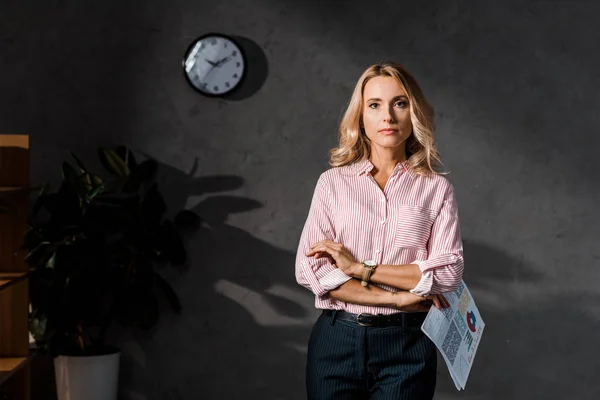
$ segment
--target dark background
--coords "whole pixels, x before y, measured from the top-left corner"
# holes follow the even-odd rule
[[[161,186],[173,210],[184,207],[198,211],[212,224],[190,239],[190,268],[167,275],[183,301],[182,317],[164,313],[159,327],[142,341],[127,332],[117,335],[122,349],[122,399],[303,399],[305,347],[315,314],[312,294],[294,283],[294,254],[318,175],[327,167],[327,152],[336,142],[336,127],[356,81],[367,65],[387,59],[401,62],[415,74],[436,111],[437,142],[457,195],[465,245],[466,279],[487,325],[465,392],[456,391],[442,362],[436,399],[596,399],[600,397],[599,369],[600,289],[598,151],[600,146],[599,80],[600,3],[591,1],[290,1],[274,0],[200,1],[28,1],[0,1],[0,132],[31,134],[32,182],[59,179],[61,162],[72,150],[85,160],[95,160],[97,146],[123,143],[160,161]],[[192,39],[209,31],[241,36],[251,51],[249,68],[253,76],[240,99],[210,99],[195,93],[182,77],[181,60]],[[34,394],[41,399],[53,399],[51,369],[34,370]],[[208,188],[202,177],[228,175]]]

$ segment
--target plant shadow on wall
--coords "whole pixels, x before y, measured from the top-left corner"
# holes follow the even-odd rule
[[[600,344],[597,339],[597,333],[600,329],[600,321],[591,314],[600,299],[596,296],[582,295],[567,287],[562,293],[545,293],[537,288],[547,286],[543,281],[545,275],[523,260],[514,258],[503,251],[469,240],[464,240],[465,262],[466,266],[464,279],[472,293],[486,326],[464,393],[457,391],[450,377],[443,359],[439,356],[437,397],[441,400],[461,399],[466,396],[492,400],[521,399],[560,400],[569,391],[575,399],[597,399],[600,395],[595,375],[600,367],[600,361],[594,355],[600,353]],[[581,385],[574,386],[567,379],[557,378],[572,375],[575,370]],[[495,375],[492,382],[488,377],[491,372]]]
[[[202,224],[188,243],[190,265],[184,275],[173,275],[170,280],[182,299],[182,316],[167,316],[149,343],[142,347],[132,342],[126,343],[123,358],[123,380],[131,383],[123,390],[125,398],[138,399],[244,398],[305,399],[304,387],[305,346],[316,315],[313,295],[296,283],[294,274],[295,252],[280,249],[228,223],[228,218],[237,213],[250,212],[263,206],[251,198],[216,193],[240,189],[245,181],[236,176],[196,176],[195,167],[190,174],[161,163],[159,170],[160,187],[164,189],[166,201],[172,209],[188,208],[200,217]]]

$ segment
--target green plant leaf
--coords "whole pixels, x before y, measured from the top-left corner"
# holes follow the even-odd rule
[[[34,202],[30,215],[30,220],[35,219],[37,216],[47,197],[48,193],[50,189],[50,184],[47,182],[45,182],[39,192]],[[32,224],[31,221],[30,224]]]
[[[104,185],[102,184],[100,184],[87,193],[86,197],[86,201],[89,203],[98,195],[104,190]]]
[[[103,180],[99,177],[95,175],[91,175],[92,183],[93,186],[95,187],[99,185],[103,184]]]
[[[152,286],[153,276],[138,276],[137,280],[124,287],[120,295],[119,306],[116,310],[117,314],[117,321],[122,325],[126,327],[130,327],[134,326],[141,329],[150,329],[157,324],[159,314],[159,310],[157,298]]]
[[[157,184],[153,184],[149,189],[143,199],[141,203],[141,207],[144,218],[148,223],[153,224],[159,222],[167,211],[167,207],[165,202],[162,196],[158,190]]]
[[[43,239],[39,232],[35,228],[31,227],[24,233],[22,243],[20,249],[23,250],[31,250],[38,246],[43,240]]]
[[[177,295],[171,286],[161,275],[155,271],[153,272],[156,282],[165,295],[167,300],[175,313],[180,314],[181,312],[181,304],[179,299]]]
[[[99,157],[101,162],[106,169],[112,174],[118,176],[128,176],[130,172],[129,168],[122,158],[113,150],[105,147],[100,147],[99,152]]]
[[[56,252],[54,252],[46,264],[46,267],[49,268],[54,268],[56,259]]]
[[[50,244],[50,242],[46,241],[42,241],[36,246],[26,255],[24,259],[26,262],[33,261],[34,258],[38,256],[38,253],[42,251],[46,246]]]
[[[65,182],[64,181],[55,196],[49,195],[46,203],[46,207],[50,212],[52,214],[50,222],[60,226],[69,225],[77,221],[81,214],[81,203],[79,195],[76,188]]]
[[[79,184],[79,175],[77,172],[68,162],[64,161],[62,164],[62,176],[63,180],[70,184],[72,188],[78,188]]]
[[[187,252],[180,236],[172,222],[169,220],[165,220],[161,226],[160,235],[160,239],[163,250],[169,262],[174,265],[183,265],[187,258]]]
[[[137,162],[133,153],[127,146],[121,145],[115,149],[115,151],[120,158],[125,161],[126,165],[132,170],[136,165],[137,167]]]
[[[135,322],[136,326],[142,329],[147,330],[151,329],[157,324],[159,316],[159,308],[157,299],[153,292],[149,290],[141,290],[142,295],[138,301],[138,312],[136,315]]]
[[[133,193],[138,191],[144,183],[151,185],[155,178],[158,167],[158,163],[153,160],[145,160],[145,161],[131,169],[131,172],[128,179],[125,183],[123,187],[123,191],[127,193]]]
[[[70,152],[68,153],[72,156],[81,172],[85,173],[89,173],[87,169],[80,159],[72,152]]]

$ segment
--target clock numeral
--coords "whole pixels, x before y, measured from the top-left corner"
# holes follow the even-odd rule
[[[237,55],[237,51],[234,50],[232,53],[232,56],[236,56]]]
[[[230,86],[229,82],[225,82],[225,86],[229,88]]]
[[[240,61],[239,63],[238,61],[236,64],[236,68],[237,66],[239,68],[241,65]]]
[[[217,40],[216,39],[212,39],[211,41],[211,45],[216,45],[217,44]]]
[[[214,89],[216,91],[220,90],[219,89],[219,87],[218,86],[214,86],[213,90]]]
[[[234,75],[233,73],[233,78],[237,78],[238,76],[238,75],[236,72]]]
[[[228,45],[225,41],[224,46],[225,49],[226,47],[227,49]]]

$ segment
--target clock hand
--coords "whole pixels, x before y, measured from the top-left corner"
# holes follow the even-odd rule
[[[215,67],[219,64],[217,63],[219,62],[215,63],[207,59],[204,60],[212,66],[213,67]]]
[[[216,63],[216,66],[220,67],[223,64],[229,60],[229,56],[226,57],[220,60]]]

